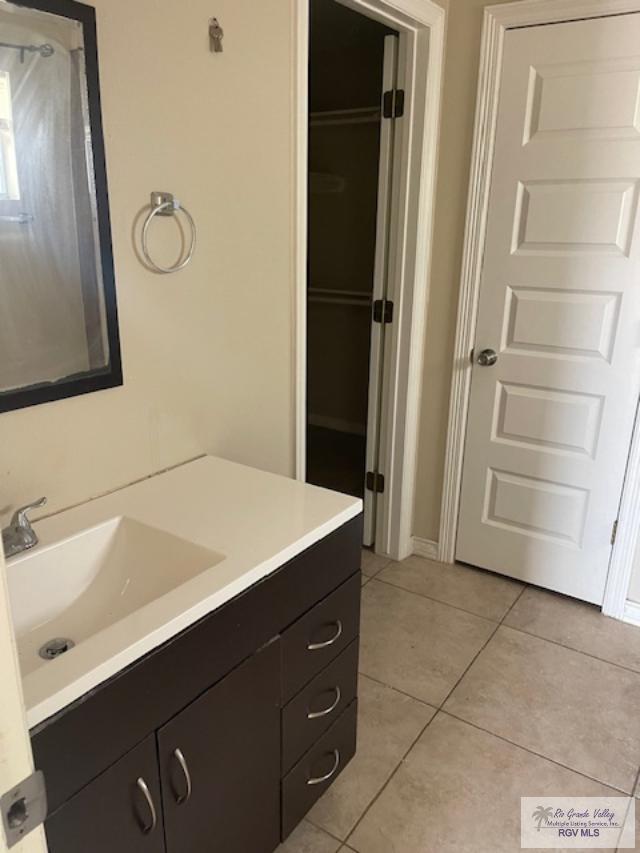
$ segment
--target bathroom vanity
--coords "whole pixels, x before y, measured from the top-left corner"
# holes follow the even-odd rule
[[[352,758],[356,749],[357,679],[362,526],[361,505],[357,500],[213,458],[207,457],[36,524],[42,542],[39,559],[66,547],[113,522],[117,508],[132,524],[155,525],[168,536],[189,536],[189,544],[216,556],[215,564],[111,623],[106,624],[55,660],[34,664],[34,626],[17,636],[36,767],[45,773],[49,810],[45,825],[50,853],[141,853],[204,853],[215,848],[230,853],[269,853],[287,836]],[[100,571],[122,571],[122,555],[139,534],[130,528],[106,549],[92,584],[101,583]],[[95,620],[98,616],[90,585],[48,623],[59,628],[66,612],[69,626],[83,624],[77,612],[88,605]],[[29,560],[38,558],[38,551],[9,563],[9,587],[21,568],[28,574]],[[63,531],[75,528],[86,532],[64,539]],[[144,573],[153,574],[152,559]]]

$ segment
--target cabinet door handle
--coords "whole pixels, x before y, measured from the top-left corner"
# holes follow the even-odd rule
[[[333,777],[337,770],[340,763],[340,753],[338,749],[333,749],[334,760],[334,764],[331,770],[326,774],[320,777],[311,778],[307,780],[307,785],[312,786],[324,783]]]
[[[332,713],[336,708],[340,702],[341,698],[341,691],[339,686],[336,686],[334,689],[336,696],[334,702],[327,708],[321,711],[314,712],[310,711],[307,714],[307,718],[310,720],[321,718],[326,716]]]
[[[184,778],[186,789],[184,794],[179,794],[174,787],[173,791],[176,803],[179,805],[186,803],[190,798],[192,793],[192,781],[186,760],[182,751],[177,747],[172,754],[178,763]]]
[[[141,826],[142,832],[146,835],[154,831],[157,825],[157,815],[152,796],[146,783],[142,776],[137,779],[136,785],[144,797],[149,810],[151,821],[149,824],[142,824]]]
[[[318,643],[309,643],[306,648],[311,651],[323,649],[332,645],[341,637],[343,630],[343,622],[339,619],[333,623],[336,627],[336,632],[329,640]]]

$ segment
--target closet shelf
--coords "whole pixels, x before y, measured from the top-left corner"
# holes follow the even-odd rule
[[[308,293],[309,301],[318,303],[333,304],[351,305],[363,307],[370,307],[372,303],[372,294],[360,291],[332,289],[317,287],[308,287]]]
[[[381,109],[379,105],[369,107],[336,110],[310,111],[310,126],[312,127],[375,123],[379,123],[381,119]]]

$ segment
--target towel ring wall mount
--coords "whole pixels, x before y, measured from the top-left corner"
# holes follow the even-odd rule
[[[151,269],[157,273],[168,274],[180,271],[188,265],[194,254],[196,246],[197,232],[195,221],[187,209],[170,193],[155,191],[150,194],[150,209],[142,227],[142,252],[145,260]],[[156,263],[150,256],[148,245],[148,235],[151,224],[156,216],[170,217],[176,215],[178,211],[182,212],[188,221],[191,232],[191,240],[186,255],[171,267],[164,267]]]

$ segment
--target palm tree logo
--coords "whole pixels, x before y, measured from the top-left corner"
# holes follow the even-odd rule
[[[538,806],[534,812],[533,811],[532,817],[537,823],[537,831],[539,832],[541,829],[541,825],[543,821],[546,825],[553,815],[553,811],[552,807],[548,807]]]

